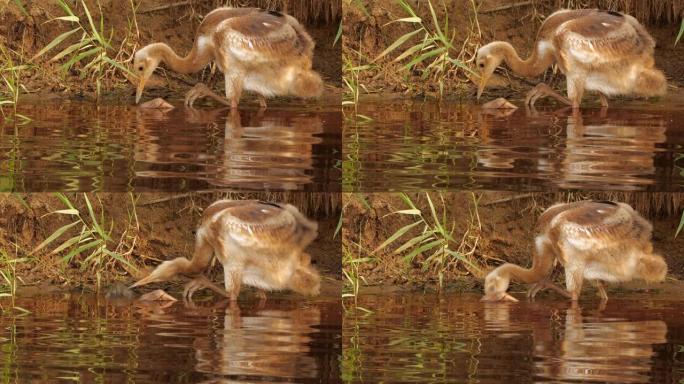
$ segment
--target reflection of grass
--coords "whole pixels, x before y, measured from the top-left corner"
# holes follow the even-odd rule
[[[369,377],[379,382],[391,382],[405,378],[430,377],[429,382],[444,382],[454,379],[454,374],[460,374],[467,377],[477,378],[480,368],[480,357],[483,352],[481,339],[475,333],[478,319],[457,310],[450,311],[448,300],[424,301],[417,294],[404,299],[396,299],[403,294],[396,296],[387,294],[375,296],[371,299],[371,303],[360,303],[372,307],[373,312],[351,310],[345,311],[343,323],[342,381],[346,383],[355,382],[362,382]],[[377,355],[395,360],[394,361],[378,360]]]
[[[361,346],[360,327],[363,320],[359,318],[359,311],[346,311],[344,324],[347,324],[343,328],[343,337],[347,341],[343,347],[341,363],[342,381],[346,383],[353,382],[363,382],[363,351]],[[371,314],[368,312],[363,312],[367,315]]]
[[[344,298],[350,297],[354,298],[354,303],[356,303],[361,283],[365,281],[364,277],[359,273],[359,267],[364,264],[373,262],[373,258],[369,254],[368,250],[359,243],[354,242],[347,238],[342,241],[342,263],[343,273],[346,279],[345,290],[342,296]],[[361,202],[367,209],[371,209],[364,196],[360,194],[349,194],[349,199],[354,199]],[[343,216],[346,206],[346,204],[342,211]],[[359,233],[359,240],[361,237],[361,233]]]
[[[9,254],[6,249],[0,249],[0,284],[0,298],[7,297],[11,299],[9,310],[18,310],[25,313],[29,311],[15,305],[15,299],[19,282],[22,282],[21,278],[17,275],[16,269],[18,264],[24,263],[28,261],[28,258],[21,258],[17,257],[17,253],[18,247],[15,246],[15,252],[13,256]],[[0,304],[0,309],[5,313],[5,308]]]
[[[684,34],[684,19],[683,17],[681,24],[680,29],[677,36],[675,43],[676,46]]]
[[[361,183],[359,179],[361,172],[363,148],[361,146],[359,130],[364,128],[374,120],[369,117],[359,114],[355,112],[350,114],[343,110],[345,124],[344,125],[342,134],[344,138],[343,142],[344,144],[343,152],[344,156],[342,163],[342,187],[346,190],[361,190]]]

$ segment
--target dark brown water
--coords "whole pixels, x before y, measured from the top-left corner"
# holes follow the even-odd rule
[[[523,108],[514,111],[484,110],[478,106],[447,103],[404,101],[369,101],[358,104],[358,117],[349,112],[343,131],[344,170],[343,191],[403,191],[446,189],[488,189],[526,191],[546,191],[560,189],[640,190],[684,191],[684,98],[680,97],[666,104],[660,105],[632,102],[626,107],[618,103],[606,110],[586,108],[579,113],[573,113],[572,109],[553,110],[549,109],[527,110]]]
[[[289,109],[275,107],[261,111],[244,109],[232,114],[229,109],[191,109],[179,107],[167,112],[119,105],[96,105],[92,103],[62,102],[47,104],[21,104],[18,111],[33,120],[23,125],[0,121],[0,191],[177,191],[209,189],[339,191],[341,175],[341,113],[338,106]]]
[[[32,311],[27,315],[3,313],[0,319],[0,376],[3,382],[31,382],[42,383],[65,382],[195,383],[290,382],[307,383],[340,382],[339,357],[341,353],[341,305],[338,296],[308,300],[292,295],[268,300],[263,308],[251,303],[241,303],[240,309],[231,309],[226,302],[198,303],[192,306],[178,302],[165,304],[118,302],[109,302],[93,295],[61,294],[18,299],[16,305]],[[4,300],[1,305],[6,309],[9,301]]]
[[[564,300],[539,299],[535,302],[505,303],[482,303],[476,294],[458,295],[404,294],[363,295],[357,304],[365,310],[347,307],[343,328],[343,377],[345,382],[425,383],[430,382],[481,383],[584,382],[632,383],[684,383],[684,297],[668,298],[630,295],[622,298],[612,295],[605,309],[601,310],[596,303],[582,301],[577,308]]]

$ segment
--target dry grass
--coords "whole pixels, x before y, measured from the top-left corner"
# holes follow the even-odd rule
[[[306,215],[314,217],[328,217],[334,215],[339,214],[341,210],[341,193],[337,192],[256,192],[252,193],[226,193],[224,198],[239,199],[256,199],[268,201],[288,203],[297,207]]]
[[[189,208],[192,210],[200,211],[215,201],[222,199],[230,199],[239,200],[252,199],[266,201],[288,203],[295,206],[306,215],[313,217],[329,217],[341,213],[341,193],[337,192],[300,192],[296,191],[274,192],[218,192],[208,191],[206,192],[199,192],[179,194],[170,194],[166,193],[162,194],[158,198],[152,197],[148,197],[141,199],[138,205],[141,206],[152,205],[174,200],[188,200],[185,209]]]
[[[538,0],[537,3],[542,3],[557,9],[562,8],[569,8],[573,9],[582,8],[597,8],[622,12],[632,15],[642,22],[649,24],[670,23],[679,21],[682,17],[682,13],[684,10],[684,0]]]
[[[325,23],[330,23],[340,19],[342,12],[341,0],[228,0],[226,1],[214,1],[215,6],[225,5],[237,7],[246,7],[244,6],[258,7],[271,10],[279,10],[291,15],[304,24]]]
[[[645,216],[649,218],[666,217],[680,214],[684,208],[684,193],[672,192],[558,192],[554,193],[536,193],[526,194],[522,201],[526,201],[529,209],[534,206],[541,210],[557,202],[571,202],[585,200],[607,200],[626,203]]]

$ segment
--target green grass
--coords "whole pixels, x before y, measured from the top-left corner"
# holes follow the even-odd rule
[[[684,17],[681,22],[680,29],[677,36],[675,43],[676,46],[684,34]]]
[[[445,80],[455,77],[460,73],[464,73],[467,77],[471,75],[478,76],[465,62],[463,49],[454,47],[453,44],[458,32],[462,32],[463,28],[455,28],[449,25],[448,10],[444,2],[442,4],[444,11],[444,16],[441,21],[438,16],[432,0],[427,0],[431,18],[428,22],[419,16],[407,0],[397,0],[407,16],[388,22],[385,26],[394,23],[402,23],[411,25],[413,29],[398,38],[383,51],[373,59],[373,63],[400,49],[404,49],[392,61],[397,62],[403,62],[403,69],[407,72],[417,71],[422,73],[422,79],[436,82],[439,88],[439,95],[443,96],[445,89]],[[419,41],[405,49],[403,48],[408,41]]]
[[[355,60],[346,53],[343,56],[343,79],[346,89],[345,96],[342,102],[343,106],[353,105],[354,106],[358,105],[359,98],[362,91],[368,93],[366,86],[359,81],[361,72],[377,69],[377,65],[371,64],[358,65]],[[358,61],[368,61],[360,52],[352,52],[358,57]]]
[[[86,194],[82,194],[86,206],[85,212],[76,208],[70,199],[62,193],[56,193],[57,198],[62,202],[65,208],[48,213],[68,216],[72,221],[57,229],[34,249],[30,254],[35,254],[53,244],[57,244],[49,253],[49,255],[61,255],[63,263],[67,264],[74,262],[79,265],[84,272],[89,272],[95,276],[96,286],[100,288],[103,271],[119,266],[128,272],[137,271],[137,267],[132,264],[130,259],[137,240],[137,231],[139,227],[135,204],[136,200],[131,193],[132,208],[129,212],[129,218],[120,238],[115,240],[112,236],[114,225],[113,221],[107,222],[101,202],[99,202],[99,214]]]
[[[418,208],[417,204],[404,192],[399,195],[406,205],[406,209],[397,210],[383,217],[401,215],[410,217],[413,221],[399,229],[370,253],[374,254],[396,243],[402,243],[392,251],[392,254],[402,257],[407,266],[418,263],[424,271],[436,274],[440,289],[444,284],[444,276],[448,269],[455,268],[462,266],[466,272],[477,276],[482,274],[482,268],[474,259],[473,255],[478,242],[480,221],[477,209],[478,198],[472,194],[474,208],[470,213],[470,224],[462,238],[455,238],[454,234],[456,229],[454,221],[448,216],[443,194],[439,193],[439,205],[435,204],[429,193],[424,193],[429,208],[427,212]]]
[[[28,68],[28,65],[15,63],[14,57],[19,55],[0,43],[0,113],[6,122],[13,121],[20,123],[27,123],[32,120],[24,115],[17,113],[17,107],[21,90],[25,91],[25,87],[21,83],[22,72]],[[9,114],[4,108],[10,108]]]
[[[44,47],[31,59],[32,61],[63,46],[63,43],[73,36],[81,36],[76,42],[62,49],[50,58],[49,62],[62,62],[60,67],[65,74],[73,69],[78,72],[81,79],[88,79],[94,81],[97,96],[100,97],[103,80],[113,78],[117,73],[121,73],[125,76],[135,76],[121,61],[122,49],[115,50],[111,43],[114,31],[106,29],[100,3],[97,2],[100,13],[99,19],[94,19],[91,12],[83,0],[79,1],[83,10],[85,18],[77,16],[74,11],[65,0],[56,0],[58,5],[63,9],[64,15],[52,19],[49,21],[59,21],[70,24],[72,28],[58,36]],[[137,22],[135,18],[136,7],[131,0],[134,18],[129,21],[129,30],[124,40],[123,47],[131,35],[134,27],[137,34]]]

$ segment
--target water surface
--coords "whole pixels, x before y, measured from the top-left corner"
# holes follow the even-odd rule
[[[338,106],[324,106],[291,108],[273,107],[262,111],[246,109],[231,114],[230,109],[192,108],[178,107],[169,111],[143,109],[132,106],[49,101],[44,104],[20,104],[18,112],[31,118],[29,123],[18,125],[11,121],[0,122],[0,192],[13,191],[180,191],[209,189],[339,191],[341,175],[341,146],[340,137],[341,115]]]
[[[359,298],[359,310],[350,305],[343,321],[343,378],[345,382],[425,383],[430,382],[479,383],[585,382],[618,383],[684,383],[684,297],[671,298],[627,295],[621,297],[612,293],[605,309],[601,309],[598,303],[583,301],[576,308],[564,300],[538,299],[534,302],[506,303],[481,303],[479,295],[397,293],[378,295],[364,295]]]
[[[359,103],[356,117],[349,109],[343,131],[344,171],[343,190],[348,191],[405,191],[444,189],[482,189],[544,191],[564,189],[639,190],[678,191],[684,190],[684,96],[663,104],[633,101],[622,105],[616,103],[606,110],[586,108],[575,114],[571,108],[551,109],[484,110],[477,106],[451,102],[439,103],[404,100],[384,101],[370,100]]]
[[[109,302],[94,295],[71,293],[19,298],[16,305],[26,309],[31,313],[3,313],[0,322],[0,363],[4,380],[8,382],[56,382],[58,378],[65,382],[198,383],[286,382],[313,383],[339,381],[339,357],[341,353],[341,305],[338,297],[321,297],[309,301],[295,295],[270,298],[263,307],[253,303],[241,303],[239,308],[232,308],[224,301],[185,303],[149,303]],[[1,303],[5,310],[10,303],[4,299]]]

